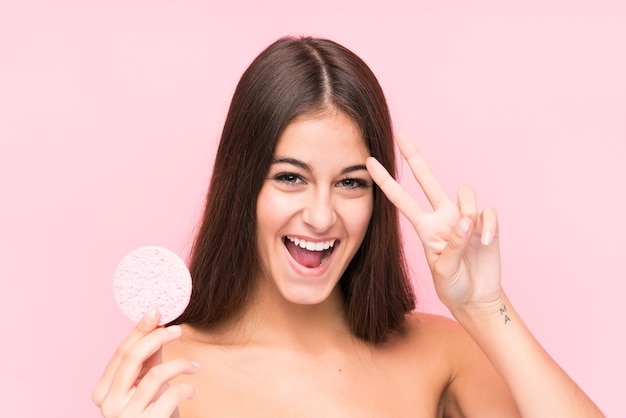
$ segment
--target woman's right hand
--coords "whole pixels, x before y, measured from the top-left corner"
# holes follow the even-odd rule
[[[161,356],[162,346],[181,336],[180,326],[158,327],[159,314],[156,310],[146,314],[139,322],[135,328],[120,344],[92,393],[93,400],[105,418],[143,417],[158,418],[178,417],[178,405],[182,400],[193,398],[194,390],[191,385],[184,383],[169,385],[170,380],[180,375],[193,373],[198,370],[198,364],[185,359],[176,359],[163,363]]]

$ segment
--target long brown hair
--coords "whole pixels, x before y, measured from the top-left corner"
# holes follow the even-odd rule
[[[220,141],[201,225],[192,249],[190,264],[193,286],[191,301],[185,312],[174,322],[206,327],[234,317],[241,312],[249,299],[258,265],[256,242],[256,201],[270,165],[278,138],[287,125],[296,117],[334,107],[346,113],[358,126],[371,153],[392,173],[396,172],[391,120],[382,89],[369,67],[356,55],[344,47],[330,40],[305,37],[280,39],[265,49],[251,64],[241,77],[233,96]],[[374,206],[371,220],[363,242],[339,282],[345,301],[346,315],[353,333],[357,336],[373,343],[384,342],[390,331],[399,331],[405,322],[405,314],[415,308],[414,295],[406,272],[397,211],[378,188],[374,188]]]

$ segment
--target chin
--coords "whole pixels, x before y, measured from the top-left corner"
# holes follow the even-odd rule
[[[322,294],[312,294],[312,292],[307,292],[305,295],[301,292],[292,292],[288,294],[283,294],[283,297],[288,301],[294,304],[303,305],[317,305],[322,303],[328,299],[330,292],[325,292]]]
[[[284,299],[291,303],[299,305],[317,305],[322,303],[329,299],[330,295],[331,295],[336,284],[329,288],[329,283],[325,286],[305,284],[307,285],[300,284],[287,286],[287,288],[279,289]]]

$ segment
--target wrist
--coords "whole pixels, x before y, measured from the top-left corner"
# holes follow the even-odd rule
[[[512,319],[513,312],[506,294],[502,290],[496,295],[486,300],[478,302],[470,302],[454,307],[449,307],[451,313],[457,320],[460,324],[469,323],[481,322],[486,320],[500,322],[507,325]]]

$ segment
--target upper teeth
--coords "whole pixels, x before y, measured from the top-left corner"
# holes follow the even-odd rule
[[[300,239],[296,237],[288,236],[287,235],[287,239],[294,243],[296,245],[302,248],[306,249],[310,251],[321,251],[326,250],[334,246],[336,240],[331,240],[319,242],[312,242]]]

